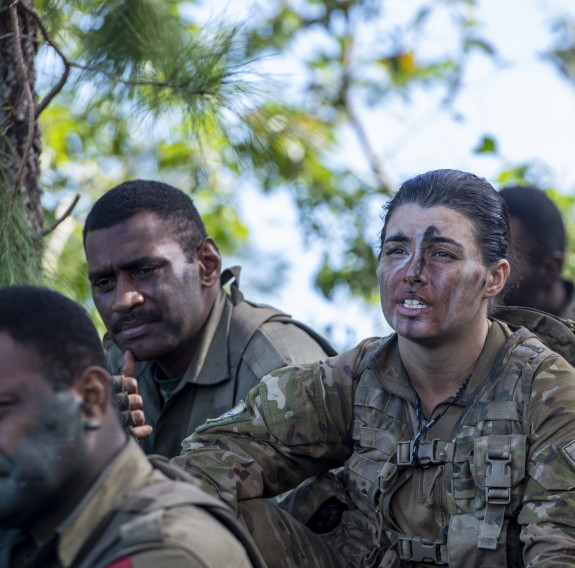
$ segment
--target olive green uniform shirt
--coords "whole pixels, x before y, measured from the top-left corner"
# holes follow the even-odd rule
[[[299,362],[311,362],[326,358],[326,354],[320,345],[304,331],[293,323],[266,322],[257,330],[246,348],[239,366],[232,404],[224,408],[217,407],[218,389],[226,388],[231,379],[229,364],[229,331],[233,305],[230,297],[222,288],[215,302],[190,365],[169,398],[165,401],[154,377],[156,366],[152,361],[137,362],[135,374],[144,403],[143,408],[147,423],[154,427],[151,436],[141,441],[141,445],[146,454],[160,454],[170,458],[180,454],[182,440],[194,432],[195,428],[210,418],[217,417],[245,397],[251,388],[257,384],[262,377],[276,369]],[[117,373],[122,366],[123,355],[119,348],[112,344],[107,353],[109,366],[112,373]]]
[[[154,469],[132,439],[100,476],[93,487],[69,518],[59,527],[54,538],[35,554],[41,555],[25,566],[32,568],[106,568],[116,563],[123,568],[201,568],[214,567],[247,568],[252,567],[244,548],[236,538],[206,510],[201,507],[187,504],[178,495],[184,482],[170,481],[164,474]],[[161,496],[165,503],[174,499],[183,501],[179,506],[161,507],[151,512],[138,514],[138,501],[133,499],[135,494],[155,484],[168,482]],[[22,539],[23,534],[16,530],[0,532],[0,567],[11,568],[10,554],[12,547]],[[129,523],[117,525],[122,503],[131,502],[127,509],[131,514]],[[144,534],[150,536],[150,540],[142,546],[137,540]],[[100,546],[107,540],[109,544],[103,551]],[[149,500],[142,496],[142,507]]]

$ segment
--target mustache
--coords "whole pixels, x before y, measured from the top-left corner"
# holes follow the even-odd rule
[[[129,312],[125,314],[119,314],[110,322],[110,331],[113,335],[119,333],[125,329],[148,323],[156,322],[161,320],[161,312],[155,308],[150,308],[152,309],[140,310],[136,312]]]

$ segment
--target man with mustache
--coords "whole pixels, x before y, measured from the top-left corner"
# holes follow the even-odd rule
[[[146,418],[154,432],[141,442],[145,453],[158,453],[170,458],[179,454],[181,441],[195,430],[196,426],[229,410],[268,372],[298,361],[317,361],[335,352],[325,340],[298,322],[268,306],[259,306],[245,301],[237,285],[239,271],[221,273],[222,262],[217,244],[206,232],[201,218],[192,201],[185,193],[167,184],[146,180],[132,180],[124,183],[107,192],[95,204],[87,218],[84,230],[84,242],[94,302],[107,328],[108,359],[110,371],[132,376],[134,359],[137,363],[135,372]],[[229,295],[222,287],[233,275],[236,279]]]
[[[148,459],[133,439],[128,439],[111,400],[111,385],[105,357],[97,330],[81,307],[58,293],[44,288],[16,286],[0,289],[0,565],[4,568],[197,568],[209,566],[251,567],[246,546],[255,566],[261,566],[250,539],[228,509],[185,480],[180,469],[175,476],[165,476],[172,470],[163,458]]]

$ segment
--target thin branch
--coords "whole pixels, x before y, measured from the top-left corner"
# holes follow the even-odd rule
[[[57,226],[63,222],[71,213],[80,199],[80,194],[76,194],[72,203],[60,217],[49,227],[40,231],[40,236],[45,236],[55,230]]]
[[[371,166],[383,188],[389,193],[391,193],[392,185],[379,158],[373,149],[366,131],[351,101],[349,90],[350,83],[349,79],[350,75],[351,48],[352,44],[351,40],[347,40],[345,44],[343,56],[343,78],[342,99],[361,146],[366,154]]]
[[[28,5],[24,0],[19,0],[20,5],[34,18],[42,33],[46,41],[56,52],[61,58],[64,64],[64,71],[58,82],[42,100],[38,105],[35,112],[36,119],[47,106],[54,97],[58,94],[65,84],[68,78],[70,70],[70,64],[68,60],[57,44],[52,38],[41,17],[32,5]]]
[[[14,201],[20,183],[24,174],[29,154],[33,145],[35,128],[34,109],[34,100],[24,59],[21,43],[22,39],[18,16],[16,2],[10,6],[10,14],[13,31],[14,48],[18,72],[24,83],[23,90],[28,103],[28,127],[25,146],[13,184],[11,191],[11,197]]]

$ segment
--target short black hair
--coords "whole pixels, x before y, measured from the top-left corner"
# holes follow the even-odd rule
[[[442,206],[453,210],[465,216],[472,224],[475,238],[482,255],[483,264],[490,266],[500,259],[507,259],[509,254],[509,244],[510,234],[508,214],[502,198],[494,188],[486,180],[471,173],[448,169],[441,169],[423,173],[405,181],[391,200],[385,207],[384,223],[380,238],[381,247],[383,246],[387,225],[395,210],[404,204],[416,204],[424,208],[438,207]]]
[[[150,212],[155,214],[165,222],[173,237],[179,243],[190,262],[207,235],[204,224],[191,198],[182,191],[165,183],[149,180],[137,179],[122,183],[107,192],[97,200],[88,215],[83,231],[84,245],[88,232],[111,227],[129,219],[138,213],[145,212]]]
[[[529,243],[529,259],[537,263],[542,260],[544,256],[554,251],[565,252],[566,244],[566,233],[561,213],[556,205],[543,190],[532,186],[510,186],[499,191],[506,204],[509,216],[518,220],[522,228],[522,236]]]
[[[47,288],[32,286],[11,286],[0,289],[0,332],[6,332],[16,342],[27,348],[33,349],[40,358],[43,376],[58,390],[69,388],[87,367],[96,365],[106,369],[106,359],[99,335],[92,321],[82,307],[61,294]]]

